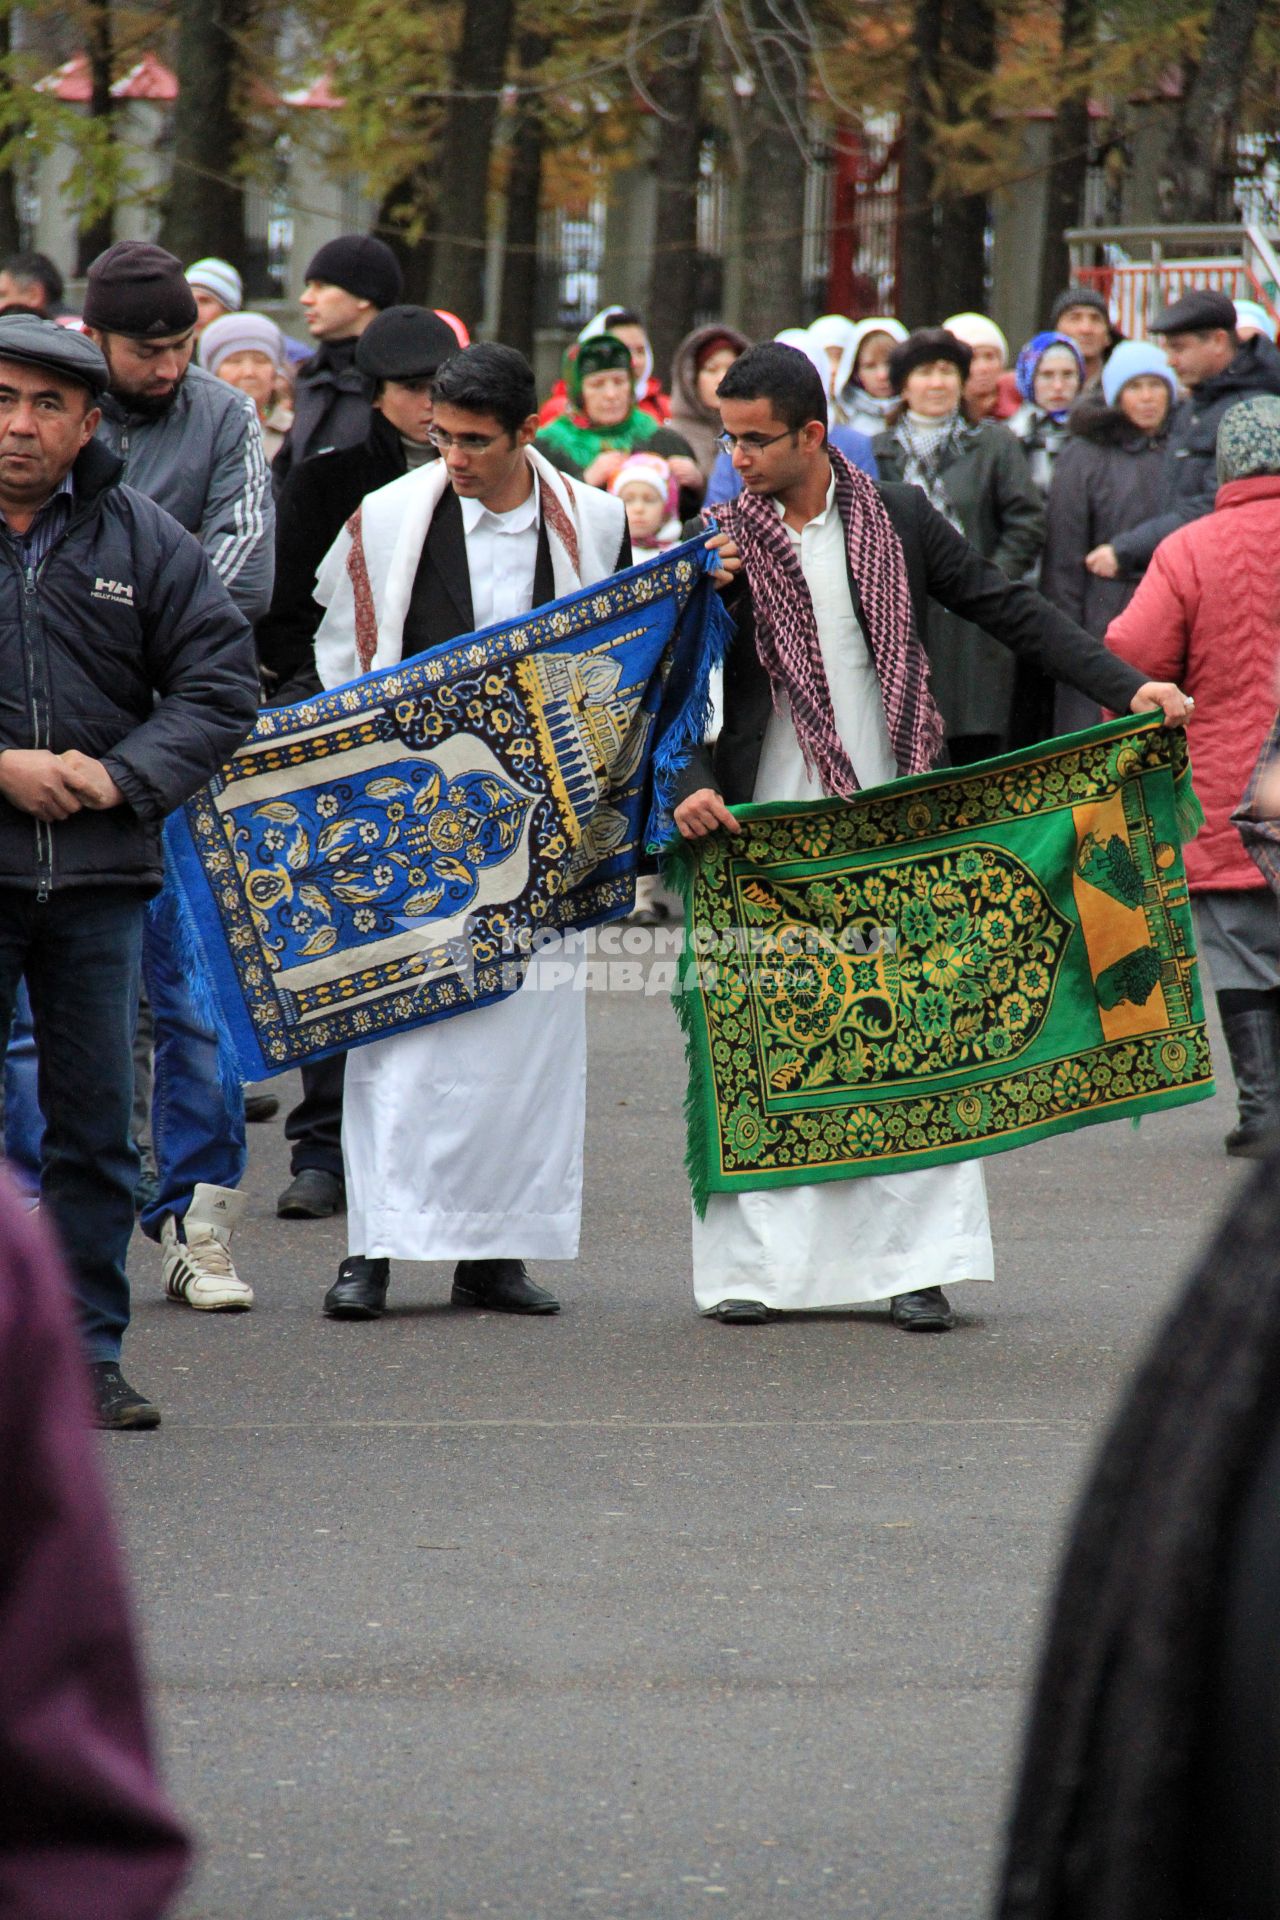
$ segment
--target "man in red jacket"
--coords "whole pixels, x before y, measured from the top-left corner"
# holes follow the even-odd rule
[[[1280,396],[1257,395],[1236,404],[1223,415],[1217,442],[1217,489],[1214,510],[1162,540],[1133,599],[1106,631],[1110,650],[1153,678],[1175,678],[1197,702],[1197,721],[1190,738],[1193,777],[1206,823],[1186,850],[1186,870],[1195,910],[1198,945],[1214,987],[1238,1092],[1240,1122],[1225,1140],[1228,1154],[1261,1158],[1280,1124],[1280,908],[1231,821],[1275,717],[1277,663],[1280,659],[1280,603],[1274,558],[1280,549]]]

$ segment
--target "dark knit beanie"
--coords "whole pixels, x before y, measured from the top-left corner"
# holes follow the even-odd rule
[[[376,380],[409,381],[434,375],[444,361],[460,350],[458,339],[452,328],[433,311],[414,305],[393,305],[372,320],[358,341],[354,360],[358,369]]]
[[[1093,309],[1110,322],[1110,317],[1106,299],[1095,289],[1087,287],[1070,287],[1056,297],[1051,308],[1050,317],[1050,329],[1056,329],[1063,313],[1073,307],[1083,307]]]
[[[400,300],[403,288],[403,278],[400,266],[390,247],[375,237],[355,234],[340,236],[324,244],[312,258],[306,270],[305,279],[338,286],[359,299],[367,300],[380,309],[390,308]]]
[[[940,361],[950,362],[957,367],[963,380],[967,379],[972,361],[972,349],[945,328],[917,329],[894,348],[889,361],[889,375],[894,394],[901,394],[908,376],[918,368]]]
[[[96,258],[88,272],[82,318],[88,327],[141,339],[161,338],[181,334],[196,325],[197,303],[181,262],[165,249],[145,242],[125,241],[116,243]]]

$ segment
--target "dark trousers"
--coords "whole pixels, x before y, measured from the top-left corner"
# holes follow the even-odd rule
[[[33,1015],[38,1063],[38,1096],[46,1122],[41,1153],[40,1196],[58,1232],[71,1269],[87,1358],[94,1361],[118,1359],[130,1310],[125,1258],[134,1223],[133,1202],[139,1163],[130,1128],[134,1084],[132,1050],[139,990],[144,906],[137,894],[87,886],[56,891],[42,904],[31,891],[0,887],[0,1032],[7,1037],[20,981],[25,977]]]
[[[306,1169],[324,1171],[341,1179],[343,1175],[341,1140],[345,1054],[337,1054],[300,1068],[304,1098],[290,1111],[285,1123],[285,1136],[291,1143],[291,1172],[295,1175]]]

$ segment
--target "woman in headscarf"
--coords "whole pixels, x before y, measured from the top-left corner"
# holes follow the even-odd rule
[[[1033,479],[1043,498],[1047,499],[1055,463],[1068,438],[1068,416],[1084,382],[1084,363],[1076,344],[1065,334],[1048,331],[1036,334],[1019,352],[1015,370],[1016,384],[1023,403],[1007,424],[1022,444]]]
[[[897,403],[889,373],[889,365],[894,347],[908,338],[907,329],[895,318],[888,316],[870,316],[854,324],[849,372],[839,394],[839,403],[845,424],[873,439],[885,429],[887,415]]]
[[[693,511],[705,485],[687,441],[669,429],[660,426],[636,404],[632,355],[627,343],[605,332],[575,345],[565,357],[565,378],[569,407],[540,431],[534,445],[560,470],[593,486],[606,488],[630,452],[641,446],[668,459],[683,491],[694,494]]]
[[[1009,359],[1008,341],[1000,327],[986,316],[976,312],[957,313],[943,322],[943,328],[971,348],[971,370],[965,385],[964,404],[969,418],[975,421],[983,419],[1007,420],[1018,408],[1017,391],[1007,374]]]
[[[830,424],[848,424],[841,397],[852,375],[857,339],[857,324],[842,314],[821,315],[807,329],[810,340],[824,353],[828,369],[826,386]]]
[[[715,397],[723,375],[749,344],[745,335],[722,322],[696,329],[683,340],[674,355],[671,384],[672,405],[670,426],[687,441],[704,477],[709,477],[718,452],[717,437],[722,428]]]
[[[660,425],[665,425],[670,415],[671,403],[655,373],[652,349],[641,315],[629,308],[613,304],[601,310],[578,332],[576,346],[607,333],[622,340],[630,350],[635,387],[635,405]],[[569,406],[570,398],[566,381],[563,376],[556,383],[539,413],[539,425],[546,426]]]
[[[972,359],[970,347],[945,329],[923,329],[895,348],[891,363],[892,381],[900,402],[888,430],[872,442],[881,480],[920,485],[934,507],[983,554],[1014,580],[1022,579],[1037,560],[1044,538],[1044,511],[1019,444],[1007,428],[989,420],[967,420],[962,403]],[[966,764],[1000,752],[1010,744],[1016,656],[976,626],[932,604],[925,644],[931,663],[931,689],[942,713],[953,763]]]

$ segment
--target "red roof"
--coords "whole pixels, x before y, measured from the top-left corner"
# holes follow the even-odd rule
[[[110,93],[115,100],[144,100],[172,104],[179,96],[178,76],[152,52],[147,52],[132,68],[111,86]],[[89,104],[92,98],[92,75],[88,56],[82,51],[36,83],[36,90],[53,94],[59,100],[74,104]],[[281,104],[304,109],[334,110],[345,105],[345,99],[334,92],[328,73],[304,87],[279,95],[259,82],[254,83],[254,96],[262,105],[277,106]]]
[[[82,51],[36,83],[36,90],[51,93],[60,100],[73,103],[88,103],[92,97],[92,79],[87,55]]]
[[[152,53],[148,51],[129,71],[110,87],[112,98],[171,102],[177,99],[179,90],[177,75]]]

